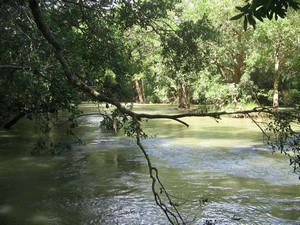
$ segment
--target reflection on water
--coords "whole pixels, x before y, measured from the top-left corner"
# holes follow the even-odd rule
[[[154,203],[145,161],[134,141],[119,134],[106,133],[99,130],[100,117],[94,116],[81,119],[78,131],[87,145],[78,146],[58,157],[47,156],[31,157],[30,151],[34,143],[35,135],[27,126],[20,124],[16,129],[9,131],[0,130],[0,224],[10,225],[31,224],[168,224],[166,218]],[[145,122],[145,130],[151,134],[158,134],[157,138],[148,139],[143,141],[154,164],[160,171],[161,178],[172,195],[176,196],[175,200],[189,224],[203,224],[206,219],[216,220],[216,224],[300,224],[300,206],[299,181],[288,166],[287,159],[280,155],[273,155],[267,150],[257,146],[262,145],[261,135],[251,121],[245,120],[225,118],[218,123],[209,118],[189,118],[184,120],[190,124],[189,129],[174,122],[162,120]],[[158,111],[163,106],[148,106],[137,110]],[[207,199],[208,203],[202,203],[202,199]],[[169,108],[169,112],[174,112],[173,108]]]

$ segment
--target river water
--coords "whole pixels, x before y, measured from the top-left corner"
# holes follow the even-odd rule
[[[104,132],[99,129],[100,116],[81,117],[76,132],[86,144],[77,146],[59,156],[42,155],[33,157],[30,152],[37,138],[33,127],[27,121],[23,121],[11,130],[0,130],[0,225],[31,225],[55,224],[59,225],[80,224],[134,224],[139,225],[168,224],[168,220],[155,204],[151,189],[151,184],[145,159],[133,139],[125,137],[120,133]],[[151,137],[143,141],[152,162],[159,170],[161,180],[179,205],[179,209],[188,224],[202,224],[207,220],[212,220],[216,224],[236,225],[241,224],[257,225],[264,224],[287,224],[293,225],[300,224],[300,181],[289,165],[287,157],[277,154],[272,154],[270,150],[264,147],[261,133],[249,119],[224,118],[218,122],[210,118],[188,118],[183,120],[191,125],[187,128],[175,121],[159,120],[144,122],[144,129]],[[135,110],[156,113],[175,113],[175,106],[157,105],[148,106],[136,106]],[[51,132],[51,137],[65,139],[64,134],[56,130]],[[83,105],[84,112],[96,111],[93,105]]]

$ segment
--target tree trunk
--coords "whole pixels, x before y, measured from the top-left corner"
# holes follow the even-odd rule
[[[144,79],[141,79],[141,87],[142,95],[144,102],[145,104],[146,102],[145,94],[144,83]]]
[[[143,103],[141,104],[145,103],[145,99],[144,95],[143,90],[140,85],[138,80],[135,80],[135,88],[138,95],[138,99],[139,103]]]
[[[279,51],[279,47],[280,46],[276,47],[274,55],[275,63],[274,72],[273,89],[273,107],[277,109],[278,109],[279,105],[279,82],[280,74],[279,72],[280,68]]]
[[[223,66],[216,62],[216,65],[224,81],[228,81],[228,78],[226,74]]]
[[[238,53],[240,54],[236,54],[234,59],[235,63],[233,70],[233,81],[235,84],[239,84],[242,76],[243,75],[243,71],[245,64],[245,60],[244,53],[242,52]]]
[[[5,124],[4,124],[3,128],[8,129],[9,129],[15,124],[22,118],[27,114],[25,112],[21,112],[18,114],[11,120]]]
[[[239,84],[241,80],[241,78],[244,72],[245,62],[245,55],[243,51],[241,51],[237,53],[232,52],[231,56],[233,61],[231,65],[228,66],[222,65],[215,60],[214,64],[215,63],[221,75],[224,80],[225,81],[236,84]],[[226,75],[226,71],[229,71],[232,75],[233,76],[228,76]]]
[[[190,107],[190,100],[188,92],[185,86],[182,81],[178,81],[177,83],[178,89],[178,100],[179,108],[185,109],[189,109]]]
[[[239,66],[238,66],[234,68],[233,77],[233,83],[235,84],[239,84],[241,79],[242,75],[241,67]]]

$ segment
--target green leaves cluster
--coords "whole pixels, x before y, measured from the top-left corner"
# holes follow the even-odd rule
[[[175,71],[181,71],[184,73],[201,70],[203,68],[203,64],[208,58],[209,50],[208,46],[206,42],[212,39],[215,31],[207,18],[205,17],[195,22],[193,21],[184,21],[178,25],[177,29],[175,30],[174,34],[169,34],[163,37],[162,41],[163,49],[162,54],[164,58],[167,65]]]
[[[272,20],[274,17],[277,21],[279,17],[282,18],[286,17],[288,8],[293,8],[291,9],[298,10],[300,7],[300,3],[296,0],[281,0],[277,1],[271,0],[247,0],[245,5],[241,7],[239,6],[235,7],[241,13],[231,18],[233,20],[237,20],[243,17],[244,17],[244,30],[247,30],[247,25],[249,24],[253,26],[255,28],[256,24],[256,20],[254,19],[257,19],[261,21],[266,18],[270,20]]]
[[[126,136],[131,137],[136,137],[137,133],[137,127],[139,122],[136,121],[132,118],[127,115],[125,115],[117,109],[115,109],[111,112],[103,114],[102,113],[103,118],[100,123],[100,128],[107,131],[112,131],[117,132],[121,130],[123,131]],[[148,138],[148,135],[145,133],[139,128],[139,134],[141,138]],[[126,108],[132,108],[131,104]]]
[[[290,111],[281,111],[274,114],[273,122],[269,122],[266,131],[271,133],[268,137],[268,143],[272,146],[274,150],[278,150],[288,156],[290,161],[290,165],[292,166],[295,173],[300,173],[300,135],[299,131],[300,119],[300,115],[298,110],[294,110]]]

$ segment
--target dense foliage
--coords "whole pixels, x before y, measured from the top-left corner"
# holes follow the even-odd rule
[[[288,8],[293,8],[291,9],[298,10],[300,7],[300,3],[296,0],[272,1],[274,0],[265,1],[257,0],[253,0],[251,1],[246,1],[247,4],[242,7],[238,6],[236,7],[240,12],[241,13],[237,15],[232,18],[233,20],[238,19],[242,17],[244,17],[244,29],[247,30],[247,25],[248,23],[254,27],[256,26],[256,22],[255,18],[259,20],[259,21],[263,21],[266,18],[270,20],[274,17],[277,21],[279,17],[283,18],[286,17]]]
[[[144,1],[138,2],[120,1],[45,1],[41,6],[54,33],[64,46],[71,66],[86,83],[106,95],[119,101],[140,102],[177,102],[181,108],[189,108],[192,103],[221,106],[253,103],[265,105],[272,104],[274,92],[278,94],[277,105],[295,106],[300,98],[299,87],[299,45],[299,13],[287,11],[288,6],[297,10],[298,4],[294,1],[281,1],[280,5],[265,5],[264,1],[248,2],[243,8],[244,12],[260,18],[259,13],[272,14],[288,18],[256,24],[256,29],[243,30],[241,21],[229,21],[236,11],[234,5],[244,2],[221,1],[192,1]],[[55,112],[62,109],[72,110],[79,102],[89,99],[85,95],[71,88],[67,80],[61,75],[62,70],[55,58],[55,53],[36,29],[25,1],[2,1],[1,6],[1,52],[0,65],[1,105],[1,120],[3,125],[15,116],[26,115],[43,112]],[[274,70],[277,62],[279,71]]]

